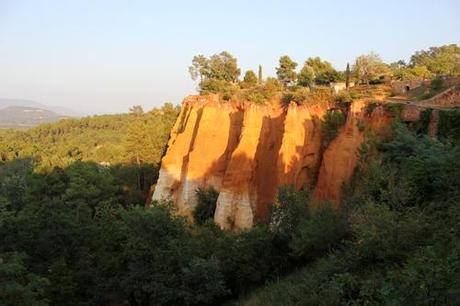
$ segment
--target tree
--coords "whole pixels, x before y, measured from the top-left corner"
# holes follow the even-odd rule
[[[237,61],[230,53],[225,51],[213,55],[208,58],[202,55],[198,55],[193,58],[192,64],[188,69],[193,80],[200,79],[199,88],[201,94],[212,93],[222,93],[227,97],[233,93],[234,85],[237,82],[241,72],[238,66]]]
[[[197,205],[193,213],[194,219],[197,224],[202,224],[209,219],[213,218],[219,193],[211,186],[207,188],[199,188],[195,191],[197,200]]]
[[[144,113],[143,109],[141,105],[135,105],[133,106],[129,109],[130,113],[135,115],[138,116],[143,114]]]
[[[297,63],[291,60],[292,59],[288,56],[286,55],[279,58],[279,67],[276,68],[276,72],[278,79],[283,85],[285,87],[291,85],[296,81],[297,75],[295,71],[296,66],[297,68]]]
[[[209,60],[203,55],[198,55],[193,57],[192,62],[192,66],[189,67],[189,71],[191,75],[192,80],[197,80],[198,76],[199,77],[201,82],[209,69]]]
[[[263,80],[262,70],[262,66],[260,65],[259,64],[258,71],[258,84],[262,84]]]
[[[411,67],[395,65],[394,66],[394,63],[390,65],[391,73],[392,71],[393,78],[400,80],[407,80],[424,79],[431,78],[433,75],[427,68],[426,66],[415,66]]]
[[[332,64],[326,61],[322,61],[320,57],[311,57],[307,59],[305,64],[309,66],[313,69],[315,76],[315,83],[319,85],[327,85],[331,82],[336,81],[339,77],[338,72],[333,68]]]
[[[25,264],[26,255],[22,253],[18,253],[14,252],[9,254],[0,254],[0,305],[31,305],[40,306],[49,305],[49,300],[46,299],[46,292],[49,282],[46,278],[41,277],[31,272]]]
[[[313,86],[315,78],[315,72],[313,68],[306,63],[305,63],[298,76],[298,85],[311,88]]]
[[[225,51],[213,55],[208,58],[202,55],[195,56],[192,61],[192,66],[189,67],[189,71],[193,80],[195,80],[199,77],[201,81],[207,79],[211,79],[222,80],[230,82],[236,82],[240,74],[240,70],[237,64],[237,59],[233,57],[230,53]]]
[[[368,55],[362,55],[357,58],[353,68],[354,73],[357,79],[369,85],[370,80],[386,73],[387,71],[386,65],[384,64],[379,55],[371,51]]]
[[[432,73],[438,75],[460,75],[460,47],[454,43],[449,45],[445,45],[438,47],[432,47],[428,50],[417,51],[411,58],[411,66],[425,66]]]
[[[351,72],[350,71],[350,66],[348,62],[347,64],[345,73],[345,77],[346,87],[348,90],[350,83],[350,76]]]
[[[252,70],[248,70],[245,74],[242,84],[242,87],[245,88],[249,88],[254,86],[257,85],[258,80],[256,75]]]

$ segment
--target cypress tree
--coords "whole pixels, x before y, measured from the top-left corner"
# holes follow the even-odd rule
[[[263,66],[259,65],[258,70],[258,83],[261,84],[262,82],[262,67]]]
[[[347,90],[349,88],[350,78],[350,67],[348,62],[347,65],[345,75],[346,81],[345,79],[346,85]]]

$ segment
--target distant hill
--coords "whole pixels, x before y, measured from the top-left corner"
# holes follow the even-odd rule
[[[0,128],[29,128],[44,123],[49,123],[58,121],[61,119],[68,118],[68,116],[63,116],[52,111],[45,109],[36,107],[28,106],[11,106],[0,109]]]
[[[0,110],[9,107],[32,107],[50,111],[58,114],[62,116],[72,117],[76,117],[76,118],[85,116],[86,114],[79,112],[69,108],[58,106],[50,106],[34,101],[30,100],[18,99],[10,99],[0,98]]]

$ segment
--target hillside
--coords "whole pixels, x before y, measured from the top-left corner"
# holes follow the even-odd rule
[[[45,123],[50,123],[58,121],[67,118],[51,111],[44,109],[33,107],[14,106],[10,106],[2,109],[0,109],[0,128],[17,128],[24,129],[36,126]]]
[[[46,105],[35,101],[16,99],[8,99],[0,98],[0,128],[8,128],[25,129],[39,125],[39,124],[56,122],[61,119],[73,117],[74,118],[83,117],[82,113],[73,110],[65,107],[55,107]]]

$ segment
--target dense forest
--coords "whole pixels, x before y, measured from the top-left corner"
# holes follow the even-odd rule
[[[426,136],[427,123],[407,125],[396,118],[382,138],[369,131],[359,151],[359,165],[353,178],[344,188],[344,196],[339,209],[333,209],[329,202],[320,203],[313,199],[310,190],[296,190],[291,186],[282,186],[266,220],[249,230],[234,232],[221,230],[211,220],[218,193],[211,188],[197,189],[196,194],[198,202],[193,222],[176,214],[173,202],[156,202],[146,209],[150,189],[158,175],[158,165],[167,145],[169,133],[179,111],[169,103],[160,108],[144,113],[140,107],[133,107],[130,114],[98,116],[44,125],[25,131],[4,130],[0,134],[0,305],[266,305],[458,305],[460,294],[460,113],[459,109],[440,112],[440,124],[437,137]],[[277,79],[248,73],[243,81],[239,81],[239,68],[229,65],[234,74],[212,74],[220,60],[201,57],[193,62],[192,75],[199,79],[202,93],[217,92],[225,99],[240,94],[257,103],[269,98],[273,88],[280,90],[291,99],[309,103],[298,91],[304,88],[319,95],[321,89],[309,90],[340,78],[351,78],[366,85],[380,82],[380,77],[361,74],[356,80],[351,71],[359,72],[359,60],[349,72],[339,73],[311,74],[311,65],[323,66],[314,57],[303,71],[303,79],[291,73],[295,65],[285,57],[280,63]],[[430,64],[442,50],[432,49],[419,53],[430,73],[438,74]],[[343,120],[332,114],[330,120],[324,119],[325,131],[330,139]],[[415,59],[412,64],[398,67],[406,73],[420,66]],[[380,75],[381,65],[376,65],[376,76]],[[237,92],[227,90],[237,84]]]
[[[24,167],[32,167],[35,172],[48,172],[55,171],[57,166],[64,172],[69,167],[75,167],[74,163],[92,165],[93,170],[105,173],[113,179],[120,188],[125,190],[124,194],[130,194],[131,204],[137,204],[144,203],[150,194],[150,187],[157,179],[160,159],[164,152],[171,128],[177,116],[179,109],[168,102],[163,107],[144,113],[140,106],[134,106],[129,114],[92,116],[80,119],[65,119],[57,123],[41,125],[35,128],[24,131],[7,129],[0,131],[0,152],[3,168],[11,161],[23,160]]]

